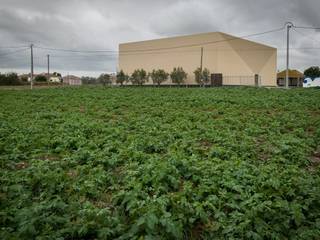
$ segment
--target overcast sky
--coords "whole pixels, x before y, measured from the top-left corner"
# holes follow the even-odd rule
[[[307,26],[320,27],[320,0],[174,0],[51,0],[0,0],[0,71],[9,71],[28,72],[30,64],[30,55],[29,51],[18,52],[14,54],[4,55],[9,52],[21,50],[16,48],[3,48],[8,47],[25,46],[32,43],[38,46],[57,48],[83,50],[108,49],[117,51],[119,43],[188,34],[219,31],[238,36],[261,32],[276,28],[282,27],[286,21],[291,21],[298,26]],[[46,61],[46,54],[51,54],[51,67],[52,71],[82,75],[97,75],[103,72],[112,72],[117,70],[117,53],[72,53],[34,49],[35,61],[35,72],[45,71]],[[292,31],[291,46],[296,49],[292,49],[291,67],[303,70],[310,65],[320,65],[320,33],[313,30],[298,29],[299,32]],[[285,49],[286,44],[285,31],[249,38],[251,40],[261,42],[278,48],[278,69],[283,69],[285,65]],[[302,48],[319,48],[317,49],[300,49]]]

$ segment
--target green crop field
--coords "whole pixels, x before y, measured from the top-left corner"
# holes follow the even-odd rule
[[[320,239],[320,89],[296,89],[292,90],[241,88],[191,89],[165,88],[124,88],[83,87],[71,88],[28,90],[0,90],[0,239],[262,239]]]

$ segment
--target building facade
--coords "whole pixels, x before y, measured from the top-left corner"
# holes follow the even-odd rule
[[[288,73],[289,83],[288,81],[288,86],[293,87],[301,87],[303,86],[304,74],[297,70],[293,70],[289,69]],[[283,70],[277,74],[277,85],[280,86],[285,86],[286,72],[286,70]]]
[[[202,63],[202,67],[209,69],[210,73],[215,74],[222,74],[222,79],[223,85],[254,85],[258,75],[260,85],[265,86],[276,86],[277,49],[258,43],[239,38],[220,32],[207,33],[176,37],[128,43],[119,44],[119,63],[118,70],[122,70],[129,75],[136,69],[142,68],[149,72],[155,69],[163,69],[168,72],[172,71],[174,67],[182,67],[188,75],[185,84],[196,84],[194,72]],[[170,78],[165,84],[172,84]]]
[[[81,78],[73,75],[67,75],[63,77],[63,82],[64,84],[73,85],[73,86],[78,85],[76,86],[82,85],[82,81]]]

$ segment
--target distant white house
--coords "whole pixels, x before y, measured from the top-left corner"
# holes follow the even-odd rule
[[[54,83],[61,83],[62,78],[56,74],[49,74],[49,82]],[[39,74],[33,74],[33,79],[34,81],[36,77],[39,76],[43,76],[47,78],[48,78],[48,74],[46,73],[41,73]],[[30,82],[31,80],[31,75],[30,73],[26,76],[28,76],[27,81]]]
[[[56,83],[60,83],[61,81],[61,77],[52,75],[53,76],[49,76],[49,82]]]
[[[304,79],[303,83],[303,87],[305,88],[316,87],[320,87],[320,78],[315,78],[313,81],[311,78],[307,78],[305,79]]]
[[[73,75],[67,75],[63,77],[63,82],[64,84],[73,85],[82,85],[82,83],[81,78]]]

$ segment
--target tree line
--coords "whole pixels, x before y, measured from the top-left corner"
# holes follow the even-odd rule
[[[122,85],[130,83],[134,85],[142,85],[146,83],[151,79],[154,84],[158,86],[165,82],[170,78],[174,84],[178,84],[179,85],[184,83],[187,77],[187,74],[182,67],[176,67],[169,73],[162,69],[155,69],[149,72],[143,69],[135,69],[131,75],[127,74],[122,70],[119,71],[116,76],[116,83]],[[108,74],[102,74],[97,78],[85,76],[81,78],[83,84],[99,84],[108,85],[112,84],[112,76]],[[199,84],[207,84],[210,80],[210,71],[206,68],[202,69],[198,68],[194,71],[196,82]]]
[[[19,76],[17,73],[13,72],[8,72],[10,73],[0,73],[0,85],[4,86],[17,85],[24,85],[29,84],[28,81],[28,76],[29,75],[25,74]],[[32,81],[40,83],[47,82],[48,79],[46,75],[39,74],[39,75],[34,76],[34,80]],[[59,73],[54,72],[52,75],[52,76],[56,76],[60,78],[61,78],[61,74]]]
[[[112,79],[110,74],[103,73],[98,77],[97,78],[93,77],[85,76],[81,77],[82,84],[89,84],[98,85],[96,84],[108,85],[112,84]]]
[[[187,77],[187,74],[182,67],[176,67],[169,73],[162,69],[155,69],[148,73],[148,72],[143,69],[138,69],[134,70],[131,76],[125,73],[122,69],[117,74],[116,79],[116,83],[121,85],[121,86],[125,84],[130,82],[134,85],[143,85],[151,79],[154,84],[158,86],[165,82],[170,78],[173,84],[177,84],[180,85],[184,83]],[[210,79],[210,71],[206,68],[202,69],[198,67],[194,72],[196,82],[201,85],[209,83]]]
[[[10,72],[12,73],[0,73],[0,85],[4,86],[7,85],[23,85],[23,82],[19,77],[17,73]]]
[[[130,75],[126,74],[123,70],[119,71],[116,76],[116,83],[121,85],[121,86],[128,83],[132,83],[134,85],[143,85],[151,79],[153,83],[158,86],[165,82],[170,78],[173,84],[179,85],[184,83],[187,78],[187,74],[182,67],[176,67],[169,73],[162,69],[155,69],[148,73],[145,69],[137,69]],[[10,73],[0,73],[0,85],[22,85],[27,84],[29,78],[25,75],[19,77],[17,73],[12,72]],[[81,78],[83,84],[97,84],[108,85],[112,84],[112,75],[104,73],[97,78],[85,76]],[[203,85],[210,83],[210,71],[206,68],[197,68],[194,72],[195,80],[198,84]],[[313,79],[319,77],[320,77],[320,69],[317,65],[309,68],[304,71],[304,76],[309,77]],[[47,82],[47,77],[43,75],[36,75],[34,81],[37,82]],[[55,72],[53,75],[61,77],[61,74]]]

